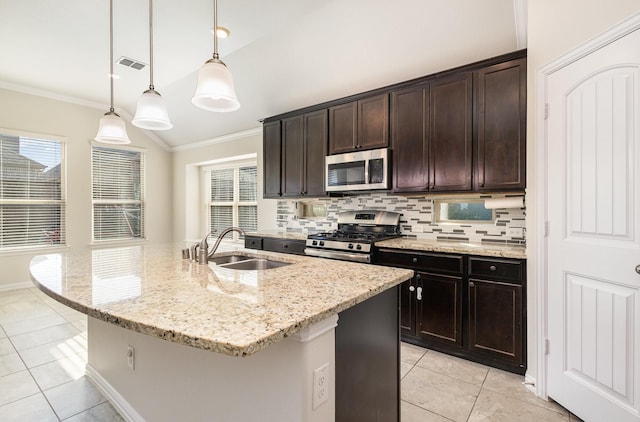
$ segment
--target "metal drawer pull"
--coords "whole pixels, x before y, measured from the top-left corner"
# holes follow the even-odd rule
[[[422,287],[418,287],[417,290],[417,295],[416,299],[419,300],[423,299],[422,298]]]
[[[494,265],[492,265],[489,267],[490,271],[496,271],[497,269],[498,268]]]
[[[469,287],[471,288],[475,287],[475,283],[473,282],[469,282]]]
[[[411,292],[415,291],[415,287],[413,286],[409,286],[409,291]]]
[[[413,263],[417,263],[418,259],[415,257],[413,257],[412,260]]]
[[[637,265],[635,268],[636,273],[640,274],[640,265]]]

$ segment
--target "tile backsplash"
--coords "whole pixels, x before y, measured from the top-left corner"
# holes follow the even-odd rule
[[[402,235],[421,239],[440,240],[451,240],[473,242],[495,242],[524,245],[526,241],[525,220],[526,208],[499,208],[495,210],[496,219],[494,223],[459,224],[435,222],[434,200],[447,197],[437,197],[430,195],[401,196],[381,192],[377,193],[365,193],[354,196],[335,198],[322,198],[304,201],[327,205],[327,216],[322,218],[298,218],[298,200],[279,200],[277,208],[277,224],[280,229],[292,231],[327,231],[337,229],[337,215],[340,211],[364,209],[386,210],[401,213],[400,230]],[[500,198],[511,195],[506,194],[484,195],[455,196],[457,198],[480,199],[491,198]],[[509,229],[518,228],[522,235],[511,235]]]

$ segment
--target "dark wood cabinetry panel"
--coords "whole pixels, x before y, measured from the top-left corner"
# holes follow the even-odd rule
[[[356,149],[357,141],[357,101],[352,103],[342,104],[329,108],[329,154],[334,154],[352,151]]]
[[[357,144],[357,149],[368,149],[383,148],[389,146],[389,94],[385,94],[372,97],[358,101],[358,121]]]
[[[266,237],[263,240],[263,250],[301,255],[304,255],[304,250],[306,246],[306,240],[301,240],[283,239]]]
[[[304,156],[304,195],[309,196],[322,196],[326,194],[325,187],[325,165],[324,158],[327,154],[328,130],[328,125],[327,110],[318,110],[320,111],[308,113],[303,115],[304,121],[304,145],[305,149]]]
[[[516,189],[520,190],[526,188],[526,59],[520,59],[487,67],[476,72],[477,110],[477,142],[476,191],[490,191]]]
[[[281,141],[281,125],[279,120],[263,124],[263,139],[264,189],[263,194],[265,198],[277,198],[282,195],[281,186],[281,162],[282,158]]]
[[[523,343],[523,302],[522,285],[516,284],[471,278],[469,282],[469,349],[494,357],[511,360],[517,363],[523,363]]]
[[[417,303],[416,316],[416,333],[418,337],[425,339],[462,347],[462,287],[463,281],[462,277],[448,276],[419,272],[416,276],[416,299]]]
[[[472,148],[473,144],[472,131],[472,101],[473,89],[471,72],[464,72],[442,80],[435,80],[430,83],[429,108],[429,123],[428,127],[430,191],[472,191]]]
[[[400,287],[400,329],[402,335],[415,335],[415,329],[416,320],[415,311],[415,280],[413,277],[412,279],[404,282]]]
[[[249,236],[245,236],[244,239],[244,247],[247,248],[251,249],[262,250],[263,248],[263,240],[261,237]]]
[[[393,190],[400,192],[423,191],[427,190],[429,181],[428,164],[428,147],[426,133],[428,114],[428,85],[422,85],[391,92],[391,130],[393,169]]]
[[[304,190],[303,181],[304,162],[302,159],[304,150],[303,139],[303,116],[297,116],[282,120],[282,151],[283,155],[282,164],[282,172],[281,187],[283,196],[300,196]]]

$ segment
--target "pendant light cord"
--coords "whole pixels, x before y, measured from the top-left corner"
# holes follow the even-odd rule
[[[110,112],[114,113],[114,85],[113,81],[114,77],[113,70],[113,0],[110,0],[110,72],[109,76],[110,82]]]
[[[214,10],[214,49],[213,58],[217,60],[218,58],[219,60],[218,48],[218,44],[217,27],[218,29],[217,20],[217,0],[213,0]]]
[[[153,77],[153,4],[153,0],[149,0],[149,30],[150,60],[150,84],[149,86],[150,90],[154,90]]]

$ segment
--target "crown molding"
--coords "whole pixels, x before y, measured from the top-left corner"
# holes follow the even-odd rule
[[[173,152],[183,151],[191,149],[199,148],[211,145],[216,144],[232,141],[260,134],[262,134],[262,127],[258,127],[246,130],[224,135],[217,137],[204,140],[189,144],[172,147],[171,150]]]

